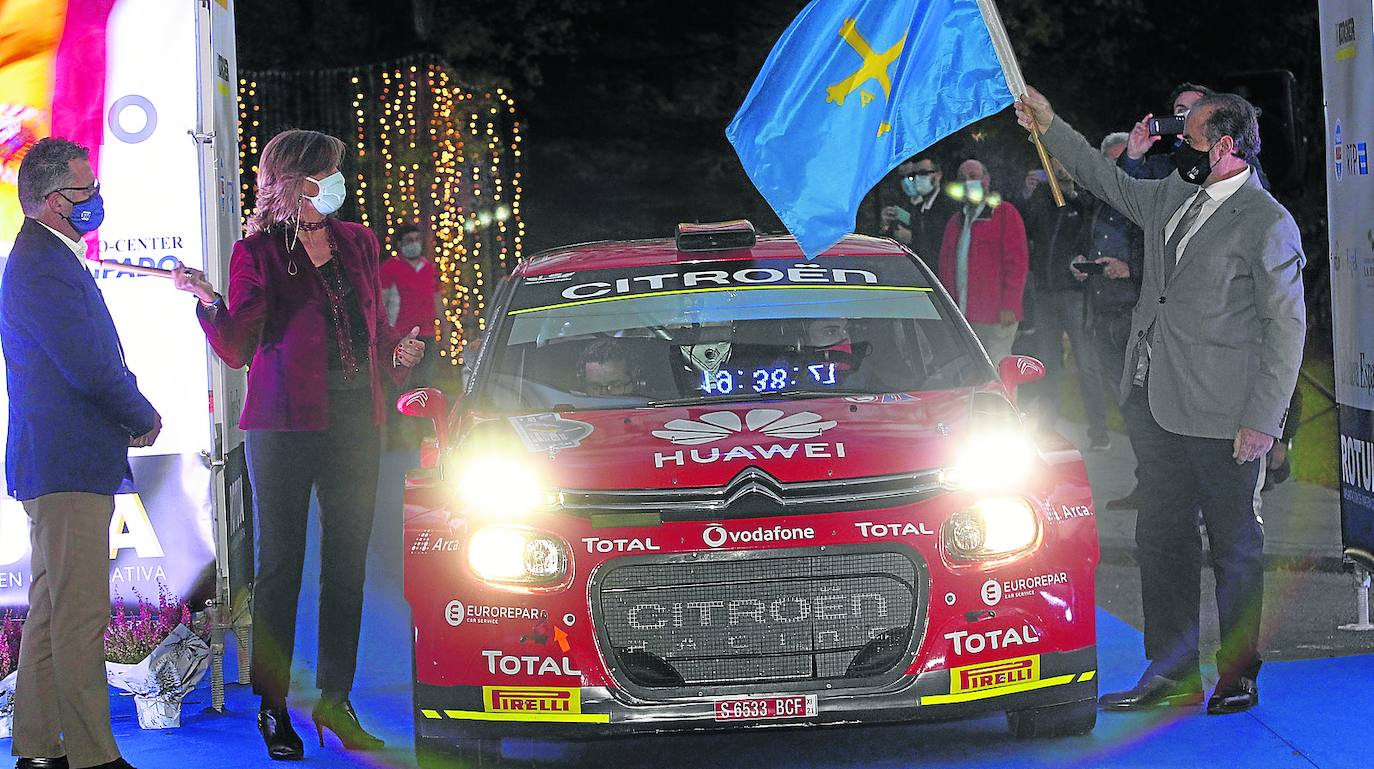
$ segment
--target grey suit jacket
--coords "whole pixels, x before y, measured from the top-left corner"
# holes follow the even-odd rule
[[[1161,180],[1140,180],[1129,177],[1057,116],[1042,141],[1078,182],[1138,224],[1145,234],[1145,265],[1140,299],[1134,311],[1120,395],[1128,396],[1140,344],[1152,325],[1156,327],[1151,352],[1148,386],[1149,407],[1160,427],[1177,434],[1231,440],[1242,425],[1278,437],[1281,433],[1301,361],[1306,322],[1301,270],[1305,261],[1298,230],[1289,212],[1262,188],[1254,176],[1213,213],[1191,238],[1177,264],[1167,264],[1165,228],[1169,219],[1198,189],[1175,174]]]

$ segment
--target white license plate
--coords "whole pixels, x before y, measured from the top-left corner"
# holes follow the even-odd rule
[[[721,699],[715,701],[715,721],[734,721],[816,717],[818,709],[817,694],[786,696]]]

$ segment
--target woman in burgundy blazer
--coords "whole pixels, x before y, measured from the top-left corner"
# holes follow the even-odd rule
[[[257,526],[258,561],[253,596],[253,686],[262,699],[257,723],[272,759],[299,759],[304,750],[286,711],[310,492],[317,491],[322,529],[318,685],[322,696],[312,716],[322,746],[324,729],[333,731],[347,749],[376,749],[383,743],[362,728],[349,700],[356,664],[366,559],[375,508],[380,441],[386,399],[381,379],[385,375],[399,381],[425,353],[416,328],[400,340],[390,331],[380,298],[378,240],[367,227],[331,218],[346,194],[339,166],[345,147],[339,139],[311,131],[285,131],[268,142],[259,161],[257,207],[248,236],[233,246],[227,299],[216,293],[202,272],[178,266],[173,278],[178,288],[198,295],[197,316],[214,351],[231,368],[249,364],[247,394],[239,425],[244,431]]]

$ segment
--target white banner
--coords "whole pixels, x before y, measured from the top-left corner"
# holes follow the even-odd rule
[[[116,322],[130,370],[137,376],[139,387],[162,416],[163,429],[154,447],[130,450],[139,494],[121,495],[112,528],[112,586],[128,599],[133,588],[155,597],[159,580],[184,597],[204,577],[204,569],[213,562],[209,460],[199,455],[210,450],[208,347],[194,315],[194,298],[174,290],[170,281],[91,264],[91,270]],[[167,268],[178,259],[194,267],[204,268],[199,155],[190,132],[198,123],[196,0],[115,0],[106,27],[106,69],[103,142],[98,151],[98,169],[107,215],[97,234],[100,258]],[[27,518],[18,503],[7,497],[0,502],[0,605],[23,604],[28,566]],[[9,404],[0,386],[0,435],[4,435]]]
[[[1326,106],[1326,160],[1335,379],[1339,411],[1343,533],[1345,545],[1374,550],[1374,212],[1374,176],[1370,172],[1370,144],[1374,142],[1374,3],[1369,0],[1320,0],[1320,26],[1323,80]]]

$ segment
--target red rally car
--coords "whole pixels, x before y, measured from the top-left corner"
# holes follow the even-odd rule
[[[469,763],[499,762],[501,737],[559,739],[662,731],[935,719],[1003,710],[1017,736],[1086,733],[1096,721],[1094,582],[1098,545],[1090,487],[1080,454],[1060,439],[1030,436],[1014,403],[1016,386],[1044,375],[1038,360],[1014,355],[993,366],[945,291],[919,258],[892,241],[853,236],[809,262],[790,237],[757,237],[747,221],[714,225],[681,225],[676,239],[597,243],[549,251],[523,262],[500,288],[469,386],[451,410],[437,389],[411,390],[397,403],[404,413],[435,419],[437,439],[407,478],[405,497],[405,594],[412,611],[416,748],[423,767],[455,754]]]

